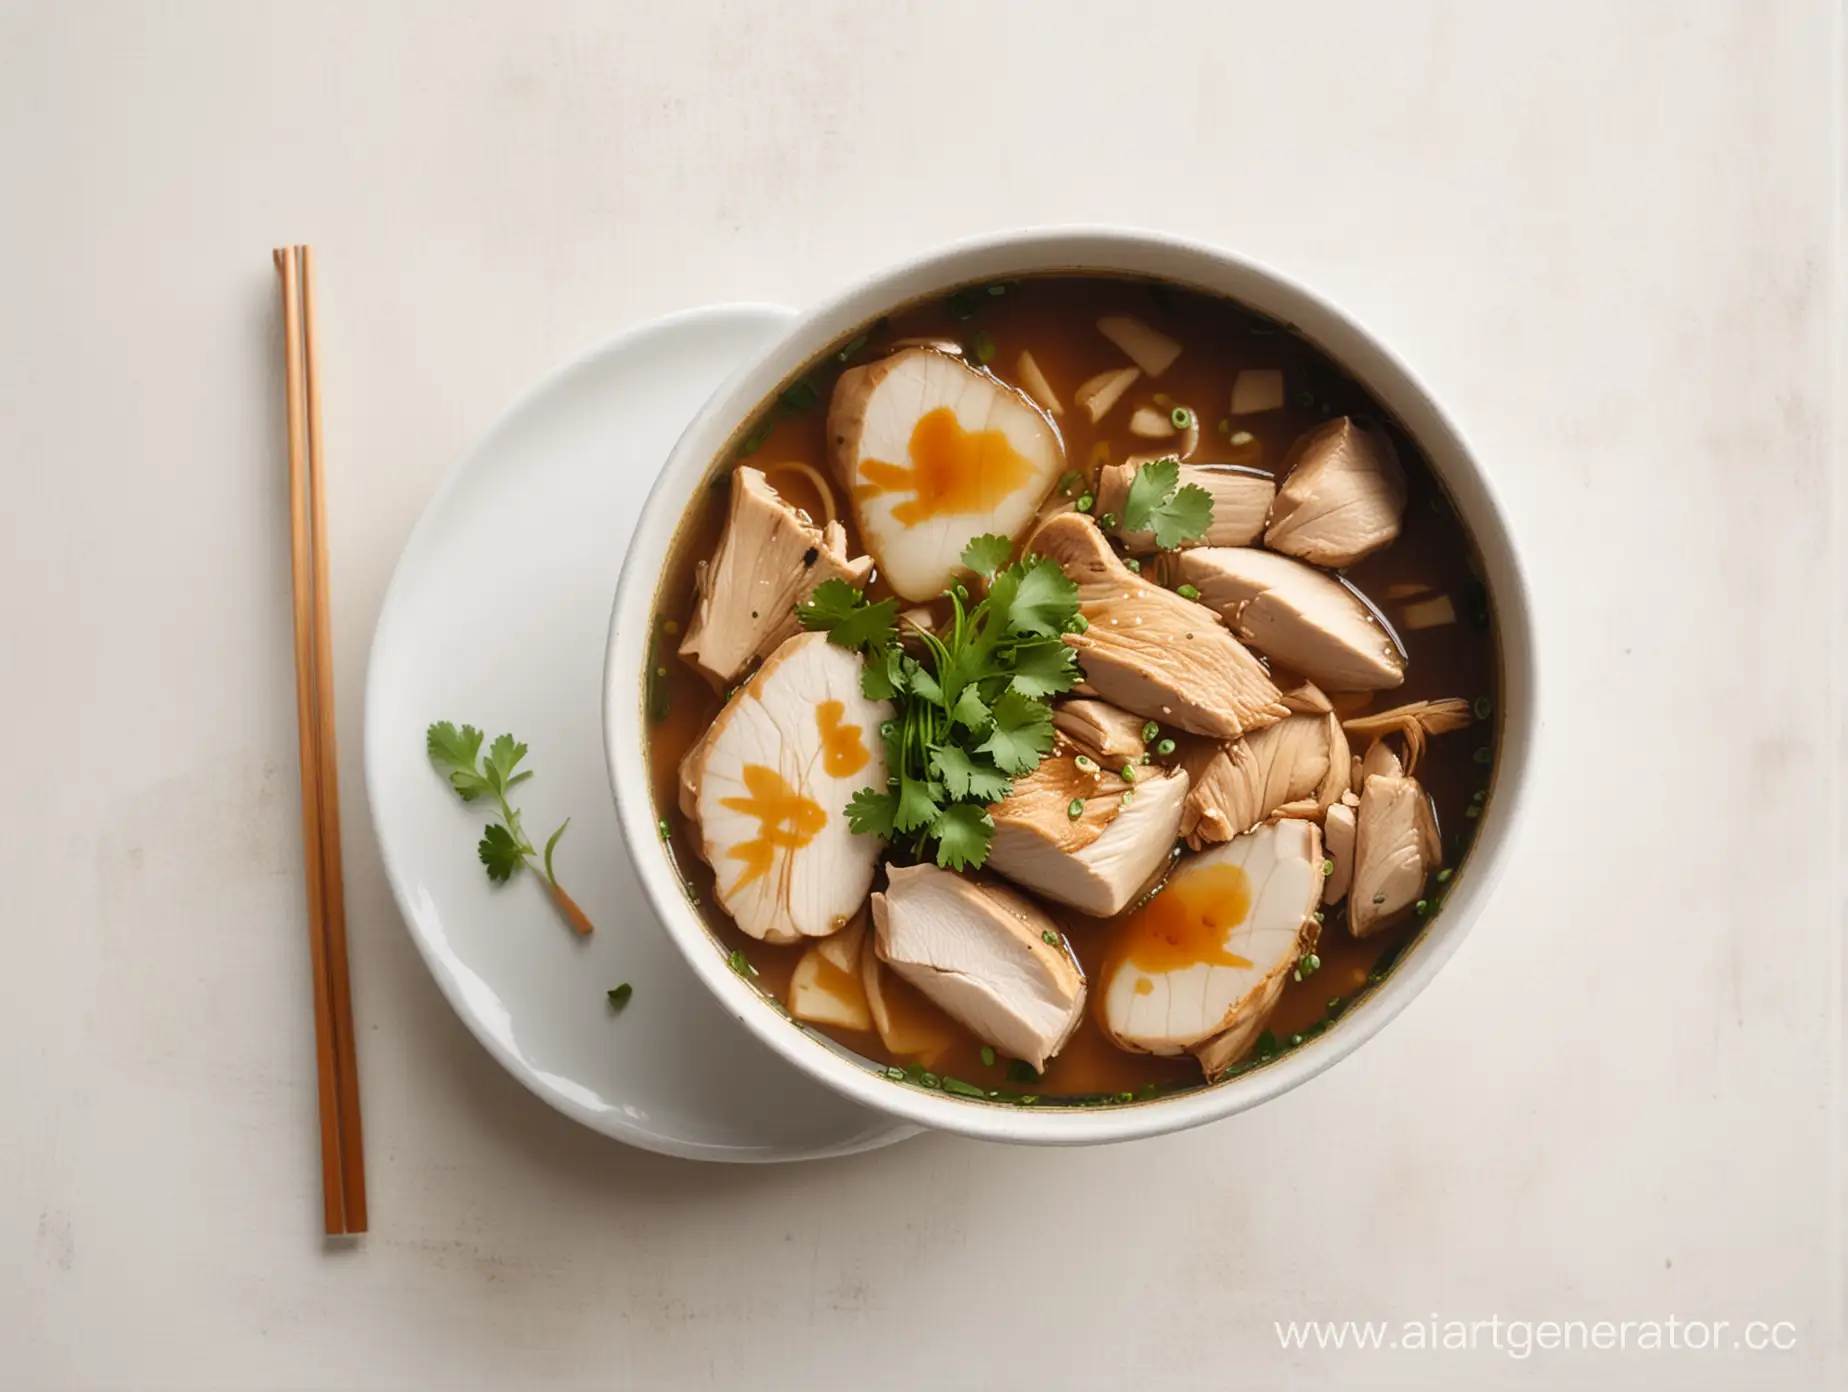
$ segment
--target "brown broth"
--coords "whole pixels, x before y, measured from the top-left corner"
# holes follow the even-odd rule
[[[872,361],[901,339],[949,339],[965,345],[972,363],[989,347],[988,368],[1013,385],[1019,354],[1028,349],[1067,410],[1058,420],[1069,466],[1094,478],[1097,466],[1159,447],[1126,428],[1133,408],[1161,397],[1196,411],[1203,434],[1194,461],[1254,466],[1282,480],[1289,447],[1308,428],[1341,413],[1368,416],[1391,430],[1407,477],[1408,499],[1399,540],[1347,570],[1346,577],[1394,627],[1408,658],[1405,683],[1345,715],[1432,697],[1498,698],[1495,651],[1472,545],[1422,455],[1384,409],[1325,355],[1296,333],[1231,301],[1161,284],[1116,278],[1047,276],[1009,282],[999,295],[978,286],[954,298],[969,316],[953,313],[951,299],[936,298],[906,307],[869,326],[850,363]],[[725,517],[727,475],[741,461],[769,471],[782,461],[803,461],[830,475],[824,420],[835,380],[847,364],[831,353],[759,417],[733,458],[718,468],[682,523],[657,595],[657,647],[650,684],[650,768],[665,841],[721,952],[743,951],[764,994],[783,1002],[803,945],[772,946],[744,935],[719,908],[691,826],[678,807],[678,762],[714,719],[724,696],[674,653],[693,608],[693,566],[715,550]],[[980,1041],[950,1022],[954,1043],[930,1064],[933,1072],[1011,1097],[1027,1091],[1046,1102],[1162,1092],[1202,1082],[1196,1062],[1128,1053],[1113,1045],[1096,1020],[1100,991],[1082,1024],[1039,1081],[1009,1083],[1005,1058],[986,1065]],[[1423,925],[1419,917],[1362,941],[1350,937],[1340,908],[1328,912],[1317,949],[1321,969],[1288,985],[1242,1070],[1322,1028],[1387,969]],[[1432,740],[1417,775],[1435,802],[1449,866],[1460,863],[1475,825],[1468,811],[1489,785],[1492,719]],[[1182,344],[1184,352],[1156,383],[1142,378],[1096,428],[1070,404],[1074,387],[1097,373],[1124,366],[1124,355],[1094,327],[1100,315],[1132,313]],[[1280,368],[1285,372],[1286,406],[1235,422],[1255,439],[1236,448],[1220,430],[1234,377],[1243,368]],[[1097,982],[1115,925],[1042,900],[1040,905],[1064,928],[1089,981]],[[1406,599],[1388,598],[1395,588],[1417,584],[1452,597],[1458,616],[1454,624],[1412,631],[1401,625]],[[812,1026],[877,1067],[914,1063],[888,1054],[875,1034]],[[814,486],[792,469],[770,480],[788,501],[818,518],[823,514]],[[909,1009],[936,1014],[917,992],[905,991]],[[861,545],[850,514],[842,517],[856,555]]]

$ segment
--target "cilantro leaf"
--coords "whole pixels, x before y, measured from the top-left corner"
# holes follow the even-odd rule
[[[846,808],[850,829],[854,834],[887,837],[891,836],[898,803],[898,795],[892,792],[878,792],[869,786],[856,791]]]
[[[893,829],[900,833],[910,833],[926,827],[939,817],[941,808],[931,795],[926,781],[901,775],[901,782],[892,819]]]
[[[485,867],[489,878],[497,883],[505,883],[524,863],[523,846],[503,824],[491,823],[486,826],[478,847],[478,856]]]
[[[915,695],[940,707],[945,705],[944,695],[937,679],[914,661],[907,659],[904,669],[907,688]]]
[[[1212,521],[1212,497],[1206,490],[1194,484],[1179,487],[1180,463],[1176,458],[1166,458],[1143,465],[1132,481],[1125,502],[1122,521],[1125,532],[1153,532],[1157,547],[1171,550],[1182,542],[1204,536]]]
[[[1055,635],[1062,631],[1063,625],[1078,612],[1078,588],[1055,563],[1045,558],[1036,558],[1027,565],[1011,568],[1019,572],[1016,589],[1005,608],[1006,620],[1010,628],[1019,633]]]
[[[995,830],[993,820],[983,807],[969,803],[959,803],[946,810],[933,827],[938,840],[936,863],[941,867],[958,871],[968,867],[979,867],[985,862]]]
[[[513,772],[527,752],[527,746],[519,742],[510,734],[502,734],[493,741],[484,764],[486,780],[496,794],[503,797],[508,789],[524,779],[524,775],[516,777]]]
[[[797,616],[806,629],[827,631],[831,642],[852,650],[875,650],[882,654],[897,638],[894,627],[898,604],[896,598],[868,604],[862,592],[839,578],[826,581],[814,590],[808,603],[797,606]]]
[[[985,579],[989,579],[998,571],[1007,565],[1012,553],[1012,543],[1007,537],[993,534],[986,534],[972,539],[961,555],[962,564]]]
[[[986,729],[993,719],[992,714],[974,684],[964,687],[950,713],[952,722],[974,733],[979,733]]]
[[[1076,653],[1072,648],[1055,639],[1021,644],[1015,650],[1010,690],[1029,697],[1047,697],[1070,689],[1077,680]]]
[[[427,753],[432,763],[447,779],[463,801],[468,802],[490,791],[490,787],[479,771],[478,756],[484,737],[481,731],[470,725],[464,725],[459,729],[450,721],[431,723],[426,734]]]
[[[962,748],[954,744],[935,747],[930,752],[929,760],[932,770],[937,773],[950,797],[959,800],[973,800],[984,804],[1003,799],[1011,792],[1011,781],[985,760],[978,761]]]
[[[1054,734],[1049,706],[1010,689],[1002,695],[993,707],[994,727],[986,740],[977,747],[977,751],[990,754],[998,767],[1005,772],[1016,775],[1032,771],[1052,748]]]
[[[861,674],[861,692],[870,700],[890,700],[906,689],[906,679],[901,669],[901,652],[895,645],[879,653],[868,653]]]

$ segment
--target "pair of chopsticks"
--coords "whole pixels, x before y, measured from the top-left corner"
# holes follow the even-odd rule
[[[365,1233],[367,1218],[361,1127],[347,953],[339,815],[327,563],[322,415],[315,338],[314,258],[310,246],[291,246],[273,253],[281,277],[285,348],[295,654],[306,891],[313,991],[326,1234]]]

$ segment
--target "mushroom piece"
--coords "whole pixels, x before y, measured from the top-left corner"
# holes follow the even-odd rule
[[[1143,438],[1158,439],[1170,437],[1178,433],[1169,413],[1145,406],[1137,408],[1132,414],[1128,427],[1131,433]]]
[[[1401,685],[1406,664],[1394,641],[1357,594],[1323,573],[1296,560],[1257,549],[1212,547],[1180,552],[1174,561],[1180,577],[1197,588],[1201,602],[1218,612],[1236,635],[1269,658],[1307,677],[1325,690],[1374,690]]]
[[[1363,428],[1346,415],[1314,428],[1292,446],[1290,470],[1272,505],[1264,538],[1266,547],[1330,569],[1348,566],[1392,543],[1398,536],[1406,498],[1405,478],[1390,440],[1383,431]]]
[[[1356,831],[1356,811],[1360,799],[1349,791],[1337,802],[1328,807],[1323,820],[1323,832],[1325,856],[1331,867],[1323,882],[1322,901],[1333,906],[1346,896],[1352,877]]]
[[[1015,538],[1025,531],[1063,468],[1063,449],[1051,421],[1027,397],[954,356],[916,347],[841,374],[834,390],[827,425],[834,469],[849,491],[859,531],[892,589],[906,601],[935,598],[960,568],[962,552],[973,537],[991,532]]]
[[[1180,832],[1193,849],[1227,840],[1277,815],[1316,817],[1348,789],[1350,756],[1345,736],[1333,714],[1295,714],[1276,724],[1224,746],[1190,740],[1182,765],[1194,778],[1181,815]]]
[[[873,565],[872,557],[849,558],[846,531],[835,521],[818,529],[804,512],[786,505],[757,468],[742,465],[732,474],[729,513],[714,556],[696,567],[697,602],[679,653],[721,685],[729,685],[752,663],[801,630],[794,608],[825,580],[840,578],[859,588],[865,584]]]
[[[818,940],[803,953],[792,974],[786,1003],[790,1014],[798,1020],[860,1031],[872,1030],[873,1026],[861,965],[866,926],[863,914],[840,932]]]
[[[1028,900],[998,885],[925,864],[890,869],[887,888],[871,899],[877,951],[881,961],[987,1044],[1040,1070],[1063,1046],[1082,1018],[1086,981],[1055,923]]]
[[[1065,700],[1054,708],[1052,719],[1054,728],[1101,762],[1116,767],[1124,763],[1138,763],[1146,751],[1143,729],[1146,721],[1097,698]]]
[[[1074,393],[1075,404],[1086,412],[1092,425],[1098,423],[1127,391],[1141,375],[1138,368],[1127,368],[1099,374],[1081,384]]]
[[[689,754],[682,787],[692,787],[700,854],[713,868],[718,902],[743,932],[768,942],[788,942],[836,933],[865,903],[882,843],[878,837],[852,834],[844,808],[858,788],[883,786],[887,773],[879,727],[894,714],[889,702],[868,700],[861,692],[862,658],[814,633],[791,638],[775,651],[718,714],[705,738]]]
[[[1285,400],[1283,372],[1273,369],[1247,370],[1239,371],[1234,381],[1230,404],[1230,414],[1234,416],[1254,414],[1281,408]]]
[[[1383,743],[1384,736],[1397,734],[1403,739],[1406,751],[1405,770],[1414,770],[1422,759],[1427,737],[1465,728],[1474,721],[1470,703],[1459,698],[1448,698],[1435,701],[1420,701],[1344,721],[1346,734],[1378,742],[1373,747],[1381,748],[1385,755],[1396,758]]]
[[[1063,638],[1077,651],[1090,690],[1122,710],[1196,733],[1229,739],[1274,723],[1288,713],[1261,663],[1223,628],[1215,614],[1129,571],[1088,517],[1069,513],[1045,523],[1032,539],[1028,549],[1053,560],[1078,587],[1080,611],[1088,627]]]
[[[1063,414],[1063,406],[1047,381],[1030,351],[1022,351],[1017,362],[1017,373],[1022,388],[1048,415],[1057,416]]]
[[[1242,546],[1254,540],[1263,529],[1264,521],[1276,490],[1269,476],[1229,466],[1208,464],[1180,465],[1179,486],[1198,485],[1212,497],[1212,516],[1204,536],[1180,542],[1183,548],[1210,546]],[[1143,463],[1172,456],[1164,455],[1136,459],[1121,465],[1107,466],[1100,471],[1095,513],[1116,517],[1115,533],[1131,552],[1155,550],[1154,534],[1149,531],[1130,532],[1122,524],[1130,486]]]
[[[1157,894],[1115,929],[1100,976],[1103,1027],[1113,1040],[1128,1051],[1165,1055],[1207,1051],[1215,1039],[1234,1031],[1251,1029],[1275,1003],[1282,979],[1314,944],[1317,930],[1313,917],[1322,885],[1320,837],[1312,821],[1286,821],[1266,825],[1183,863]]]
[[[1428,796],[1414,777],[1375,774],[1364,779],[1356,819],[1355,844],[1347,918],[1350,933],[1357,938],[1368,936],[1402,919],[1421,897],[1428,873],[1441,864],[1441,840]]]
[[[1100,318],[1097,323],[1098,330],[1133,361],[1139,369],[1151,378],[1159,378],[1180,355],[1182,350],[1179,344],[1140,320],[1128,315],[1113,315]]]
[[[1032,772],[1015,780],[1010,797],[988,808],[996,829],[985,864],[994,872],[1041,895],[1097,918],[1120,913],[1169,861],[1189,783],[1183,770],[1125,763],[1120,773],[1103,767],[1065,741]]]
[[[929,1068],[954,1044],[957,1034],[955,1023],[913,986],[882,965],[875,949],[861,952],[862,982],[874,1027],[887,1051],[898,1057],[911,1059]]]

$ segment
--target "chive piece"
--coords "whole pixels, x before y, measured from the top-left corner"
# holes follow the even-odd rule
[[[1218,432],[1223,435],[1228,435],[1231,430],[1231,422],[1229,418],[1221,418],[1216,428]]]
[[[1255,437],[1250,432],[1241,430],[1231,434],[1230,443],[1236,447],[1242,447],[1253,442]]]
[[[1083,484],[1083,475],[1077,470],[1067,470],[1060,478],[1057,486],[1059,494],[1069,497]]]
[[[1120,798],[1120,806],[1126,809],[1131,805],[1134,794],[1133,788],[1124,792]]]
[[[1322,874],[1324,878],[1332,876],[1334,869],[1334,863],[1331,858],[1325,858],[1322,863]]]
[[[1118,1104],[1124,1104],[1133,1103],[1136,1099],[1134,1092],[1130,1091],[1122,1091],[1115,1094],[1111,1100]]]
[[[1088,774],[1095,774],[1101,771],[1100,766],[1086,754],[1079,754],[1074,759],[1074,764],[1077,769]]]
[[[1061,945],[1062,940],[1058,934],[1052,930],[1043,930],[1041,935],[1042,941],[1051,946],[1057,946]]]
[[[1134,764],[1125,764],[1122,769],[1120,775],[1123,781],[1133,784],[1137,781],[1137,773]]]
[[[864,348],[868,340],[868,335],[862,334],[849,341],[836,353],[836,360],[844,364],[848,362]]]
[[[1315,922],[1320,925],[1325,923],[1325,911],[1321,909],[1315,909],[1312,916]]]
[[[983,1099],[987,1096],[983,1089],[957,1078],[946,1076],[941,1079],[943,1090],[954,1095]]]
[[[1490,698],[1486,695],[1475,698],[1472,707],[1473,713],[1478,720],[1487,720],[1493,712],[1493,704]]]
[[[1342,1007],[1344,1002],[1341,996],[1335,996],[1328,999],[1325,1007],[1328,1014],[1332,1015],[1338,1012]]]
[[[1485,745],[1477,748],[1474,752],[1473,758],[1476,763],[1482,765],[1491,764],[1493,755],[1490,746]]]
[[[1037,1094],[1021,1094],[1014,1097],[1012,1100],[1016,1105],[1023,1106],[1031,1106],[1036,1104],[1040,1100]]]
[[[1198,600],[1200,592],[1197,587],[1189,583],[1183,583],[1176,588],[1177,595],[1191,601]]]
[[[668,841],[671,837],[671,826],[667,819],[663,818],[658,821],[658,832],[662,841]]]
[[[731,969],[738,974],[747,978],[755,977],[759,974],[746,955],[742,948],[732,950],[727,960]]]
[[[1075,505],[1076,510],[1083,513],[1089,513],[1094,505],[1095,499],[1091,493],[1086,492],[1077,499]]]
[[[985,1066],[992,1067],[996,1064],[997,1055],[991,1045],[983,1045],[980,1052],[981,1059]]]
[[[1005,294],[1007,289],[1007,283],[1003,282],[997,282],[987,286],[986,291],[988,295],[997,297]]]
[[[1431,906],[1429,901],[1425,899],[1421,899],[1416,902],[1414,909],[1415,914],[1420,917],[1428,916],[1431,910]]]
[[[1295,1033],[1291,1035],[1289,1043],[1293,1047],[1300,1046],[1304,1041],[1304,1036],[1300,1033]]]
[[[620,1012],[629,1002],[633,994],[633,988],[631,983],[625,982],[616,987],[607,991],[606,995],[610,1009],[614,1012]]]
[[[786,413],[798,414],[807,410],[818,404],[821,398],[818,388],[804,377],[793,384],[779,396],[779,404]]]
[[[907,1076],[903,1068],[895,1066],[889,1066],[882,1071],[887,1079],[897,1082],[903,1082]]]
[[[1479,817],[1482,805],[1473,803],[1465,808],[1465,816],[1471,819],[1475,819]]]
[[[923,1071],[917,1080],[923,1087],[940,1090],[943,1086],[943,1079],[938,1075],[929,1071]]]
[[[1171,423],[1176,430],[1186,430],[1191,426],[1193,419],[1192,414],[1186,407],[1176,406],[1170,413]]]
[[[1471,801],[1474,803],[1482,803],[1486,798],[1486,790],[1482,789],[1478,789],[1472,795]]]
[[[1036,1083],[1041,1075],[1032,1066],[1027,1064],[1022,1060],[1011,1060],[1006,1071],[1006,1077],[1008,1081],[1016,1083]]]
[[[1162,738],[1155,746],[1156,753],[1166,757],[1174,754],[1177,746],[1175,741],[1171,738]]]
[[[1140,574],[1141,569],[1141,564],[1136,558],[1125,558],[1123,563],[1131,572]]]
[[[979,330],[970,335],[970,351],[977,361],[984,365],[992,361],[996,353],[996,346],[989,336]]]
[[[983,292],[980,287],[965,287],[950,294],[946,301],[949,311],[953,317],[959,320],[967,320],[973,317],[979,308]]]
[[[1302,958],[1300,964],[1306,974],[1311,974],[1321,967],[1320,956],[1312,952]]]
[[[1080,798],[1075,798],[1070,803],[1067,810],[1069,819],[1076,820],[1083,816],[1085,805],[1084,800]]]
[[[1067,632],[1075,634],[1083,634],[1089,629],[1089,621],[1082,614],[1078,614],[1068,621],[1065,627]]]
[[[1115,527],[1117,521],[1116,514],[1109,512],[1105,512],[1100,516],[1099,521],[1100,525],[1107,530]]]
[[[1450,880],[1453,874],[1453,870],[1449,868],[1444,868],[1436,871],[1436,881],[1441,884],[1446,883]]]
[[[1161,733],[1161,727],[1152,720],[1142,727],[1142,742],[1146,744]]]
[[[741,442],[738,453],[740,457],[747,457],[756,453],[767,441],[774,430],[775,424],[773,417],[760,422]]]

